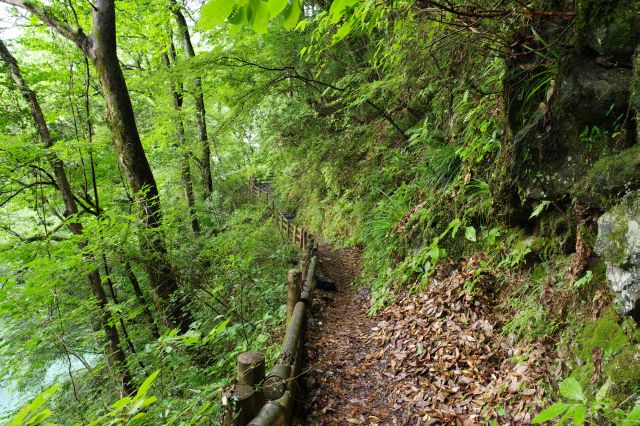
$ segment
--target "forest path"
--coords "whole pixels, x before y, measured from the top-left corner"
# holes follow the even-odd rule
[[[328,244],[321,244],[318,249],[320,272],[336,282],[337,292],[317,290],[314,303],[316,313],[309,324],[306,340],[306,374],[303,395],[304,414],[297,424],[304,425],[345,425],[354,424],[379,425],[398,424],[397,419],[389,413],[387,393],[389,377],[383,374],[385,370],[378,359],[380,354],[373,353],[377,346],[370,343],[376,321],[366,314],[369,304],[367,291],[357,291],[352,284],[359,274],[361,252],[355,248],[334,250]]]

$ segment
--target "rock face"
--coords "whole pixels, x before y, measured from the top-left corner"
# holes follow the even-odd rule
[[[637,123],[640,116],[640,3],[636,0],[581,0],[576,2],[578,15],[575,20],[575,32],[566,30],[566,24],[551,21],[540,24],[539,32],[546,41],[556,47],[544,58],[522,55],[507,62],[505,85],[510,127],[514,137],[512,145],[504,147],[510,152],[506,157],[511,161],[510,175],[519,192],[516,202],[531,207],[531,200],[563,200],[574,199],[597,209],[605,209],[630,190],[640,189],[640,127]],[[535,46],[535,40],[525,40],[522,44]]]
[[[596,252],[605,259],[607,269],[607,277],[616,296],[622,313],[632,315],[636,320],[640,319],[640,191],[635,191],[626,195],[619,204],[601,216],[598,221],[598,235],[595,247]]]

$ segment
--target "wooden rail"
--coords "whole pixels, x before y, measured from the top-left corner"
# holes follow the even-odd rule
[[[270,205],[278,227],[281,232],[289,239],[293,245],[298,246],[303,250],[314,246],[314,242],[313,235],[305,228],[298,225],[284,215],[282,213],[277,207],[273,195],[268,191],[259,185],[266,183],[267,182],[258,182],[252,177],[249,182],[249,192],[254,195],[265,198]]]
[[[314,238],[307,230],[295,224],[278,210],[271,194],[251,179],[248,188],[253,195],[265,197],[270,204],[280,230],[295,245],[299,245],[304,252],[299,268],[290,270],[288,274],[287,311],[287,329],[277,363],[265,377],[265,363],[263,354],[255,352],[244,352],[237,357],[237,375],[238,381],[232,399],[235,403],[233,408],[229,407],[224,420],[224,425],[243,426],[259,426],[290,425],[297,388],[297,378],[301,373],[304,348],[304,332],[307,320],[311,312],[313,295],[316,285],[315,275],[318,262]]]

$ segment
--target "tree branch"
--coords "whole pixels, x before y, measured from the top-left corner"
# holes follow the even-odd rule
[[[75,29],[66,23],[54,16],[49,7],[45,6],[41,6],[30,0],[0,0],[0,2],[13,6],[25,9],[30,12],[61,35],[75,43],[80,49],[86,53],[89,53],[89,50],[92,44],[91,38],[86,35],[81,28]]]

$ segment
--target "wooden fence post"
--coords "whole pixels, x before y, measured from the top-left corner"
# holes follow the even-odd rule
[[[245,426],[254,418],[266,402],[261,392],[256,389],[259,384],[264,380],[265,374],[265,363],[264,354],[257,352],[244,352],[237,356],[237,374],[238,384],[236,387],[236,396],[237,402],[236,406],[237,412],[234,421],[234,425],[239,426]]]
[[[296,304],[300,301],[301,293],[301,271],[298,269],[290,269],[288,273],[288,284],[287,305],[287,309],[286,320],[287,324],[288,324]]]
[[[308,271],[308,260],[306,256],[302,256],[304,257],[299,261],[299,268],[301,273],[300,280],[300,288],[302,288],[302,284],[305,282]]]

